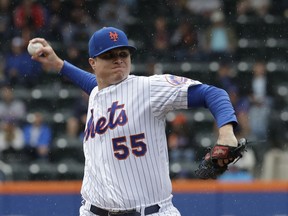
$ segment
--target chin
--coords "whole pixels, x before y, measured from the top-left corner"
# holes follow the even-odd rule
[[[124,80],[128,77],[128,74],[124,73],[117,73],[116,75],[115,73],[114,80],[114,84],[118,84],[120,82]]]

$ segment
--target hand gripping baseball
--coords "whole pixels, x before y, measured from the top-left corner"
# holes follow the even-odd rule
[[[41,44],[33,54],[31,58],[36,61],[40,62],[42,65],[45,71],[58,72],[60,71],[64,64],[64,61],[60,58],[57,55],[54,50],[48,42],[43,38],[34,38],[30,40],[30,44]]]
[[[209,151],[205,156],[198,168],[195,172],[196,176],[202,179],[215,179],[222,174],[228,169],[228,165],[232,163],[235,163],[241,158],[247,147],[247,141],[245,138],[241,138],[238,142],[238,146],[237,147],[233,147],[224,145],[216,144],[215,145],[212,149],[209,149]],[[219,165],[218,160],[222,160],[227,162],[223,165]]]

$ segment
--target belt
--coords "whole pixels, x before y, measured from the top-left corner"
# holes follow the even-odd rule
[[[91,205],[90,210],[93,213],[100,216],[135,216],[141,216],[141,213],[136,211],[137,210],[133,210],[121,211],[113,212],[97,207],[93,205]],[[156,204],[145,208],[144,213],[146,215],[148,215],[159,212],[160,206]]]

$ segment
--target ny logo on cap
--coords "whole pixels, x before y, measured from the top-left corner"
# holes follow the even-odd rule
[[[117,32],[109,32],[110,39],[114,41],[115,43],[118,39],[118,36]]]

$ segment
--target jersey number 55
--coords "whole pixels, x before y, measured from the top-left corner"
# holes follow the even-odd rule
[[[144,133],[139,133],[141,134],[131,135],[130,134],[130,139],[131,151],[129,148],[127,144],[127,140],[126,136],[123,136],[115,138],[112,139],[114,154],[115,157],[119,160],[124,160],[130,155],[130,151],[137,157],[141,157],[145,155],[147,151],[147,145],[144,141],[145,137]]]

